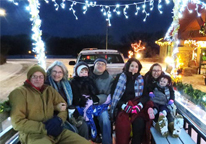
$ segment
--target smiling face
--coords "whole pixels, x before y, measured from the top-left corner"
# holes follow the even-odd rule
[[[157,79],[161,74],[162,72],[162,68],[159,66],[154,66],[152,70],[152,74],[153,78]]]
[[[63,76],[64,76],[62,68],[58,66],[54,66],[56,67],[53,67],[51,75],[52,79],[56,82],[60,82],[58,81],[62,80]]]
[[[168,79],[163,77],[163,78],[160,79],[159,84],[161,87],[165,87],[168,83]]]
[[[127,70],[133,74],[133,75],[137,73],[139,69],[138,63],[134,61],[132,61],[129,67],[129,70]]]
[[[38,71],[36,72],[31,76],[30,81],[35,87],[41,88],[43,86],[44,82],[44,77],[43,73],[42,73]]]

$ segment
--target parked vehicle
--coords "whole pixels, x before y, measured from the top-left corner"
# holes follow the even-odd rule
[[[70,60],[69,65],[74,65],[79,62],[82,61],[86,62],[89,66],[93,66],[93,64],[96,58],[102,57],[106,59],[107,59],[107,69],[110,74],[114,76],[119,73],[121,73],[124,66],[124,58],[123,54],[116,50],[108,49],[107,50],[105,49],[89,48],[85,48],[87,49],[83,49],[78,55],[76,62],[75,61],[71,61]],[[75,70],[75,65],[74,68]]]

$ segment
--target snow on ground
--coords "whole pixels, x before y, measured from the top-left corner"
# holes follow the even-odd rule
[[[7,79],[12,76],[16,73],[20,71],[22,69],[22,65],[20,64],[19,64],[8,62],[8,63],[1,65],[0,66],[0,82]]]

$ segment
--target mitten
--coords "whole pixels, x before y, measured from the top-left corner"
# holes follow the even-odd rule
[[[132,112],[130,112],[136,114],[140,112],[141,110],[142,109],[140,105],[136,105],[132,107]]]
[[[150,92],[149,95],[151,98],[154,98],[155,96],[153,92]]]
[[[47,129],[47,134],[52,136],[56,137],[62,132],[63,128],[62,123],[62,119],[57,116],[54,116],[54,117],[50,119],[44,123],[45,125],[46,131]]]
[[[88,98],[87,98],[83,96],[82,96],[80,100],[79,105],[81,107],[85,107],[86,103],[87,103]]]
[[[121,109],[122,107],[122,111],[123,109],[126,113],[130,113],[132,110],[132,106],[130,106],[126,104],[122,104]]]
[[[170,99],[168,103],[168,105],[172,105],[174,102],[174,100]]]

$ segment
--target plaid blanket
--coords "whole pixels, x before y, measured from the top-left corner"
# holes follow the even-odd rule
[[[111,110],[111,114],[113,114],[114,110],[115,109],[118,102],[121,98],[125,91],[126,87],[127,77],[125,73],[122,73],[120,76],[115,89],[112,99]],[[135,97],[138,97],[142,95],[144,86],[144,81],[142,75],[139,75],[135,80],[134,88],[135,92]]]

